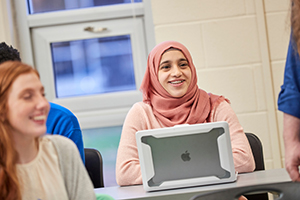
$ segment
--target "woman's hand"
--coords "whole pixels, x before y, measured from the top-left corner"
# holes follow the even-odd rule
[[[247,198],[246,197],[242,195],[242,196],[239,197],[238,200],[247,200]]]

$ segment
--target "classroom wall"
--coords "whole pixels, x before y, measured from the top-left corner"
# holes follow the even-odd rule
[[[266,9],[265,7],[267,26],[269,42],[268,44],[270,52],[271,70],[273,78],[273,86],[274,92],[276,96],[274,98],[277,102],[277,98],[280,91],[280,87],[283,82],[283,77],[285,64],[285,60],[289,41],[290,31],[290,23],[289,19],[290,13],[290,0],[265,0]],[[283,130],[283,113],[277,110],[277,103],[276,105],[276,114],[278,125],[278,130],[279,134],[280,144],[282,155],[284,155],[284,150],[282,134]],[[284,156],[282,156],[282,164],[284,167]]]
[[[282,113],[278,112],[276,103],[279,90],[282,83],[286,52],[289,38],[289,0],[172,0],[151,0],[153,19],[155,30],[156,43],[168,40],[176,40],[186,45],[191,52],[197,70],[199,87],[209,92],[223,95],[228,98],[246,132],[252,132],[258,135],[263,144],[265,160],[267,169],[283,167],[282,118]],[[15,37],[12,33],[15,29],[11,30],[9,26],[9,20],[6,1],[0,1],[0,41],[5,41],[18,47]]]
[[[1,0],[0,3],[0,42],[4,41],[5,42],[8,44],[12,44],[14,47],[18,47],[18,39],[16,35],[16,30],[18,29],[12,25],[14,20],[12,16],[14,16],[14,12],[12,8],[12,5],[14,4],[8,3],[6,2],[11,0]]]
[[[264,153],[267,169],[283,167],[281,161],[283,153],[281,136],[282,128],[282,114],[276,111],[277,97],[282,80],[289,35],[288,18],[289,0],[195,0],[191,1],[173,0],[152,0],[153,19],[155,27],[155,34],[157,43],[167,40],[176,40],[186,45],[191,52],[197,69],[199,87],[209,92],[221,94],[230,99],[232,107],[235,111],[245,131],[257,134],[262,141],[264,149]]]
[[[4,41],[8,43],[9,41],[11,44],[10,34],[8,30],[7,32],[8,28],[8,16],[7,12],[5,8],[6,8],[6,1],[0,1],[0,40],[1,42]]]

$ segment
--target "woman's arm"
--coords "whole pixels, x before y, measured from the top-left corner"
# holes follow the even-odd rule
[[[236,171],[240,173],[245,172],[250,172],[254,170],[255,168],[255,163],[250,145],[241,125],[240,124],[237,117],[235,113],[231,107],[228,103],[224,101],[217,107],[214,113],[212,121],[227,121],[229,125],[231,141],[232,148],[235,168]]]
[[[123,125],[122,133],[119,145],[116,164],[116,177],[117,183],[121,186],[127,185],[142,184],[142,179],[139,160],[135,134],[137,131],[146,129],[144,122],[145,116],[143,115],[144,111],[139,105],[135,104],[131,109],[127,115],[125,121]]]

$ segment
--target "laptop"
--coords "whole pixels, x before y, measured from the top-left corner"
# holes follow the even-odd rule
[[[136,134],[136,139],[141,169],[142,174],[143,186],[146,191],[150,191],[187,187],[223,183],[236,181],[237,176],[235,172],[229,130],[228,122],[214,122],[212,123],[206,123],[190,125],[185,124],[172,127],[139,131]]]

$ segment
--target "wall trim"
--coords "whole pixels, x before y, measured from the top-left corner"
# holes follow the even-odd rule
[[[272,78],[270,58],[269,45],[266,22],[264,3],[263,0],[255,0],[256,18],[258,29],[258,33],[259,41],[262,66],[263,77],[264,83],[265,95],[267,110],[268,121],[269,135],[272,151],[273,161],[273,168],[282,168],[280,147],[279,140],[279,135],[275,107],[276,109],[275,96]]]

